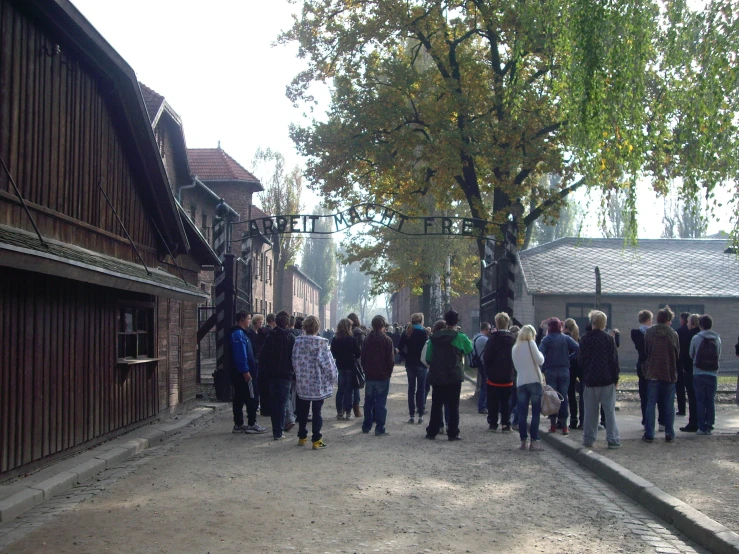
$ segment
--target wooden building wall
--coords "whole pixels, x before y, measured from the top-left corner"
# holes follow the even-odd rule
[[[79,446],[156,415],[160,407],[156,362],[129,366],[116,366],[116,339],[118,302],[122,300],[146,300],[151,298],[79,282],[0,267],[0,336],[3,340],[0,356],[0,474]]]
[[[8,166],[44,235],[130,261],[137,260],[115,216],[98,187],[98,182],[102,185],[131,236],[141,249],[147,263],[155,263],[158,238],[142,199],[141,172],[145,170],[128,159],[127,152],[135,152],[134,145],[124,145],[117,130],[125,122],[111,105],[110,92],[113,84],[98,76],[81,62],[72,48],[62,42],[61,52],[50,58],[55,42],[46,35],[8,0],[0,0],[0,155]],[[32,227],[18,202],[7,175],[0,169],[0,223],[32,231]]]

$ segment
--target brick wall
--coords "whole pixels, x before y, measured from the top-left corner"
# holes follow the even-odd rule
[[[292,267],[285,268],[285,279],[283,289],[283,299],[282,306],[278,308],[284,310],[293,315],[304,317],[308,315],[318,316],[321,320],[322,311],[319,305],[320,290],[312,283]]]
[[[637,354],[630,337],[630,329],[638,327],[637,315],[640,310],[647,309],[655,313],[662,305],[667,304],[673,308],[680,305],[704,306],[703,312],[711,315],[714,320],[714,330],[721,335],[723,351],[720,363],[722,368],[733,370],[739,369],[739,360],[733,352],[739,330],[739,299],[667,297],[620,297],[602,296],[601,305],[610,305],[610,315],[608,327],[619,329],[621,333],[621,345],[619,349],[619,360],[622,368],[635,368]],[[585,315],[594,302],[593,295],[582,296],[538,295],[534,297],[535,315],[533,322],[539,322],[546,318],[554,316],[564,319],[567,315],[567,305],[570,304],[570,313],[574,304],[582,303],[588,306],[582,311]],[[676,319],[680,316],[676,313]]]

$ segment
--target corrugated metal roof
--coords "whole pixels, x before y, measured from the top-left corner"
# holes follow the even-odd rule
[[[739,262],[734,254],[724,253],[729,243],[721,239],[641,239],[636,246],[625,246],[623,239],[590,239],[564,238],[518,253],[529,294],[593,294],[595,286],[594,267],[600,267],[603,294],[614,295],[716,297],[739,297]]]

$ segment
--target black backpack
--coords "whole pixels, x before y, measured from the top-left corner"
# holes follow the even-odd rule
[[[696,353],[694,361],[694,366],[699,369],[706,371],[717,371],[719,366],[719,359],[717,343],[715,339],[704,337]]]

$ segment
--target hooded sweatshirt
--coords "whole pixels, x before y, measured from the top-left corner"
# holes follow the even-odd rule
[[[702,374],[707,375],[716,376],[719,370],[712,371],[697,367],[695,364],[695,358],[699,348],[704,339],[711,339],[715,340],[718,352],[719,361],[721,356],[721,340],[719,335],[712,330],[702,330],[692,338],[689,349],[689,355],[694,364],[693,371],[693,376]]]
[[[664,381],[673,383],[677,382],[677,365],[680,353],[679,346],[679,338],[676,332],[667,324],[655,324],[645,332],[645,351],[646,359],[642,367],[646,379]]]
[[[328,339],[315,335],[302,335],[296,338],[292,353],[292,363],[296,376],[296,391],[299,399],[312,401],[321,400],[330,397],[333,393],[333,385],[338,376],[337,369],[329,349]]]
[[[361,357],[361,361],[365,374],[366,380],[380,381],[389,380],[392,374],[394,365],[394,350],[392,339],[383,332],[378,332],[373,330],[365,338],[362,346]]]
[[[433,334],[427,347],[426,358],[430,363],[429,372],[429,384],[434,385],[448,385],[464,382],[463,356],[469,354],[472,350],[472,344],[469,338],[463,333],[447,328]]]

